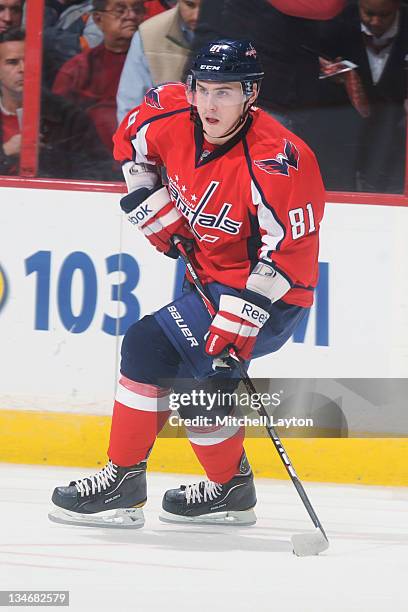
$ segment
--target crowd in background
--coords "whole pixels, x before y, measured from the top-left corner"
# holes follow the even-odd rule
[[[98,180],[121,180],[120,170],[112,160],[112,136],[118,124],[130,109],[139,104],[148,90],[162,82],[184,80],[193,53],[214,37],[250,38],[259,52],[266,73],[258,104],[307,141],[317,154],[327,188],[337,190],[402,193],[404,186],[408,52],[408,8],[402,0],[211,0],[46,0],[43,39],[43,77],[38,176]],[[0,0],[0,175],[18,174],[21,147],[22,101],[24,73],[24,0]]]

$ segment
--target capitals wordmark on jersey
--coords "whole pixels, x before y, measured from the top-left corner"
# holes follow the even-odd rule
[[[174,179],[169,176],[169,186],[170,194],[176,206],[186,218],[195,236],[199,241],[216,242],[221,237],[213,234],[205,233],[198,228],[215,228],[222,232],[229,234],[238,234],[242,222],[235,221],[228,216],[228,212],[232,209],[232,205],[226,202],[222,203],[218,212],[211,214],[205,212],[206,206],[210,204],[220,183],[212,180],[199,200],[193,193],[190,200],[182,194],[187,190],[184,185],[181,190],[177,182],[178,176]]]

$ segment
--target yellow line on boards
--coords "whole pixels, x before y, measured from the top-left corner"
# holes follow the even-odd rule
[[[105,464],[111,418],[107,416],[83,415],[68,413],[9,410],[0,410],[0,461],[14,463],[93,467]],[[301,479],[308,481],[399,486],[408,486],[408,438],[366,438],[331,438],[283,439],[287,451]],[[149,460],[149,470],[154,471],[195,474],[203,472],[188,442],[183,436],[182,430],[173,430],[172,437],[159,437]],[[266,438],[247,436],[245,447],[256,476],[270,478],[287,479],[286,472],[270,440]]]

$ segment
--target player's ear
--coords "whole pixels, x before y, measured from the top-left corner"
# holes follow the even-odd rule
[[[248,101],[249,101],[249,105],[250,105],[254,104],[258,96],[259,90],[258,83],[254,83],[253,86],[253,92],[250,97]]]

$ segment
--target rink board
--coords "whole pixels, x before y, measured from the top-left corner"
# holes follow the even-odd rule
[[[107,447],[109,439],[110,418],[105,416],[58,414],[49,412],[39,413],[28,411],[0,411],[0,427],[1,435],[0,462],[96,467],[105,464]],[[284,445],[301,479],[310,481],[401,486],[408,486],[408,438],[306,439],[283,439]],[[149,469],[153,471],[197,474],[204,473],[185,437],[175,438],[158,438],[149,460]],[[256,476],[280,479],[287,479],[287,474],[269,438],[251,437],[251,430],[244,444]]]
[[[103,462],[118,369],[120,341],[129,324],[176,296],[179,270],[176,263],[153,252],[146,241],[124,221],[118,209],[118,194],[6,188],[7,204],[0,208],[0,363],[0,461],[92,465]],[[408,209],[403,207],[344,204],[327,204],[319,256],[321,276],[316,303],[303,330],[276,355],[256,360],[250,368],[254,377],[407,377],[408,370],[408,279],[403,262],[408,260],[407,226]],[[288,440],[299,463],[309,467],[303,478],[348,482],[371,482],[377,484],[408,484],[408,479],[401,466],[406,462],[405,440]],[[184,472],[199,471],[185,440],[160,440],[152,459],[152,468]],[[247,441],[258,474],[277,477],[280,467],[269,467],[270,442],[256,439]],[[392,474],[381,468],[385,456],[393,466]],[[356,470],[354,466],[360,453],[366,464]]]

